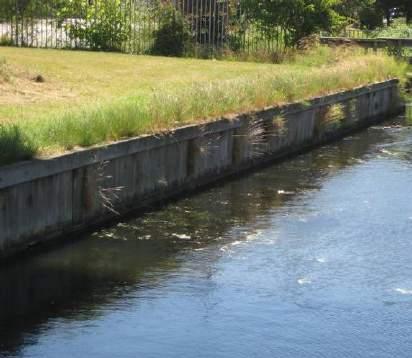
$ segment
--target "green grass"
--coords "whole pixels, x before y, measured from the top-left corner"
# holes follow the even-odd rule
[[[406,23],[404,18],[400,18],[393,22],[390,26],[379,28],[371,32],[370,34],[372,37],[393,38],[412,38],[412,25]]]
[[[63,152],[80,146],[84,147],[138,135],[166,131],[185,124],[199,122],[229,113],[246,111],[339,91],[403,75],[405,66],[386,56],[364,55],[354,49],[333,50],[322,48],[295,57],[287,63],[279,65],[238,62],[169,58],[102,53],[29,49],[0,48],[0,57],[4,57],[13,76],[0,90],[0,149],[13,154],[0,156],[0,163],[4,164],[29,157],[35,153],[40,156]],[[33,79],[40,74],[44,79],[45,83],[36,83]],[[16,142],[16,149],[11,149],[14,137]]]

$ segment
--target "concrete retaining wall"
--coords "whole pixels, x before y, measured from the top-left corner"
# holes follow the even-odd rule
[[[0,256],[8,256],[33,244],[100,224],[116,216],[148,205],[206,184],[223,177],[336,138],[399,112],[401,107],[397,80],[386,82],[311,100],[307,102],[279,107],[272,107],[256,112],[239,115],[200,125],[191,125],[160,136],[145,136],[91,149],[76,152],[45,160],[35,160],[0,168]]]

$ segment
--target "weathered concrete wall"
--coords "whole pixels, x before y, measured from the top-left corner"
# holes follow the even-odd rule
[[[162,136],[145,136],[91,149],[76,152],[45,160],[35,160],[0,168],[0,255],[7,256],[32,244],[97,225],[119,214],[146,206],[237,172],[280,157],[294,153],[344,135],[349,132],[399,112],[401,107],[397,80],[386,82],[312,100],[304,103],[268,108],[261,111],[221,119],[205,124],[184,127]]]

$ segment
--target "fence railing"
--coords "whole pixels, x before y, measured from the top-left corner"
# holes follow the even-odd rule
[[[412,39],[384,38],[372,38],[374,39],[360,38],[336,37],[328,37],[322,36],[320,40],[322,44],[337,46],[337,45],[354,44],[363,48],[367,51],[371,50],[375,52],[382,50],[388,51],[391,54],[400,57],[412,57]]]
[[[150,53],[165,17],[170,16],[170,12],[166,14],[161,9],[171,4],[184,18],[190,34],[189,39],[191,49],[198,53],[204,52],[211,53],[228,49],[237,52],[275,51],[283,47],[284,39],[281,29],[269,33],[263,33],[256,25],[249,21],[247,15],[242,11],[240,3],[236,0],[70,0],[0,0],[0,45],[10,45],[26,47],[63,48],[91,48],[100,46],[94,46],[98,36],[105,37],[99,41],[105,41],[109,48],[129,53],[142,54]],[[94,28],[86,34],[86,29]]]

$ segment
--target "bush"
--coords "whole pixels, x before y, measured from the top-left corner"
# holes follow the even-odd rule
[[[391,26],[375,30],[372,34],[373,37],[394,38],[412,38],[412,25],[410,25],[403,23],[395,23],[391,25]]]
[[[1,35],[0,38],[0,46],[13,46],[13,42],[11,38],[7,34],[5,35]]]
[[[368,30],[372,30],[382,26],[382,20],[384,16],[384,12],[380,9],[379,8],[377,9],[373,7],[366,7],[361,10],[359,14],[360,22],[362,28]]]
[[[124,2],[120,0],[94,0],[91,4],[89,0],[73,0],[67,2],[67,6],[62,7],[59,13],[60,24],[64,24],[65,20],[80,17],[80,21],[71,22],[64,25],[68,31],[70,37],[74,40],[78,39],[85,44],[85,46],[95,50],[120,51],[123,44],[129,37],[130,29],[125,16]]]
[[[150,52],[155,55],[172,56],[178,57],[184,55],[188,48],[191,35],[189,27],[182,14],[170,4],[166,5],[161,5],[160,10],[159,8],[160,23],[159,29],[154,34],[155,40]]]

